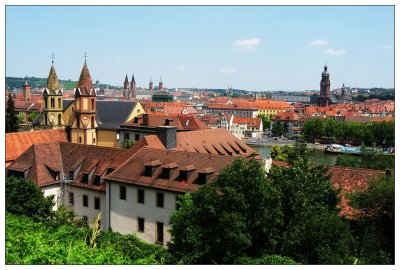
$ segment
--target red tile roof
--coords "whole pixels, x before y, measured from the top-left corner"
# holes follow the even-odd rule
[[[273,120],[277,120],[294,121],[298,121],[300,118],[300,116],[296,113],[292,111],[288,111],[286,112],[279,112],[270,119]]]
[[[237,138],[228,131],[224,129],[216,128],[218,129],[211,129],[187,132],[181,132],[177,133],[176,147],[175,149],[180,151],[201,153],[226,156],[241,157],[256,156],[254,157],[259,158],[258,153]],[[142,140],[146,142],[148,147],[160,149],[165,149],[165,147],[157,136],[158,135],[147,135]]]
[[[180,192],[195,191],[199,186],[196,181],[199,173],[210,173],[210,181],[214,180],[221,169],[233,162],[235,158],[223,156],[217,156],[208,154],[194,153],[189,153],[181,151],[171,150],[161,150],[144,147],[123,164],[117,169],[106,177],[107,180],[136,185],[149,187]],[[144,164],[151,164],[152,162],[156,164],[154,173],[150,176],[144,176],[145,167]],[[175,168],[168,179],[162,179],[162,168]],[[188,179],[183,182],[179,179],[180,170],[192,171]],[[175,166],[170,166],[173,162]]]
[[[259,128],[261,124],[262,119],[260,118],[242,117],[234,117],[233,119],[233,123],[238,124],[246,124],[249,126],[247,127],[252,127]]]
[[[95,146],[62,142],[52,142],[41,144],[34,144],[10,165],[7,169],[10,171],[27,172],[27,178],[37,183],[40,187],[57,184],[56,177],[60,172],[62,167],[64,174],[67,174],[71,171],[79,170],[75,179],[72,184],[78,186],[105,191],[105,181],[100,185],[94,185],[93,182],[96,176],[101,176],[106,173],[109,168],[115,169],[130,157],[132,152],[128,150],[115,148]],[[93,171],[93,175],[87,184],[81,183],[83,177]]]
[[[67,136],[65,130],[45,130],[43,131],[22,132],[10,133],[6,133],[6,162],[10,162],[14,160],[30,147],[32,144],[39,143],[55,142],[56,141],[67,142]]]

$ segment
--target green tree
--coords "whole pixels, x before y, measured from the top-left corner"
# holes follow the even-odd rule
[[[136,141],[132,141],[132,140],[125,139],[121,146],[121,147],[125,149],[129,149],[133,147],[136,143]]]
[[[40,112],[34,111],[30,113],[28,119],[29,122],[32,122],[39,116]]]
[[[19,113],[17,114],[18,122],[19,126],[20,124],[24,124],[25,122],[25,114]]]
[[[272,126],[271,132],[273,136],[280,136],[284,134],[284,128],[280,122],[275,122]]]
[[[392,264],[394,261],[394,239],[395,229],[394,225],[395,211],[395,181],[394,176],[379,176],[368,181],[367,189],[348,194],[349,204],[353,207],[361,210],[365,214],[356,221],[356,231],[360,240],[360,252],[366,263],[376,264],[385,263],[385,253],[389,255]]]
[[[287,154],[283,153],[279,145],[273,145],[273,147],[271,149],[271,158],[275,160],[281,161],[285,161],[287,158]]]
[[[14,102],[12,95],[9,93],[7,102],[6,113],[6,133],[13,132],[17,132],[18,130],[18,122],[19,120],[15,111]]]
[[[14,214],[21,215],[25,215],[33,218],[39,220],[44,220],[52,218],[53,214],[52,209],[54,205],[54,196],[52,195],[45,198],[43,191],[32,181],[19,178],[11,176],[12,177],[6,177],[5,192],[6,196],[6,211]]]
[[[222,170],[217,180],[202,187],[192,194],[185,194],[182,198],[179,209],[171,215],[171,234],[172,240],[168,248],[182,263],[197,264],[208,264],[212,263],[223,264],[233,264],[238,257],[260,257],[266,252],[274,254],[279,238],[278,229],[281,225],[282,215],[280,208],[280,202],[276,191],[270,181],[266,181],[265,174],[257,160],[251,160],[237,159],[228,167]]]
[[[270,127],[270,120],[268,116],[261,114],[260,113],[257,117],[262,119],[263,123],[263,128],[265,129],[269,129]]]
[[[292,166],[288,168],[277,167],[273,167],[269,173],[268,177],[275,187],[279,190],[284,218],[284,222],[280,232],[281,238],[278,243],[279,249],[278,255],[291,257],[296,261],[305,264],[342,264],[347,262],[353,240],[348,226],[338,215],[337,202],[338,204],[338,191],[332,187],[326,167],[312,165],[307,159],[300,158],[294,161]]]

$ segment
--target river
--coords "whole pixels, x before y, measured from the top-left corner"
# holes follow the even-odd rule
[[[313,149],[311,153],[310,160],[314,163],[319,164],[323,164],[331,166],[335,165],[338,154],[326,153],[322,150]],[[261,156],[265,157],[269,155],[271,151],[271,147],[265,146],[261,146],[249,145],[251,148],[258,152]]]

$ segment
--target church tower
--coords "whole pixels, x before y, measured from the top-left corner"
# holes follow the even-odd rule
[[[134,76],[134,75],[133,73],[130,85],[131,94],[131,98],[137,99],[136,98],[136,82]]]
[[[60,85],[56,72],[54,65],[54,60],[52,60],[52,64],[47,81],[47,84],[42,93],[43,99],[43,105],[42,114],[39,121],[39,125],[42,128],[61,128],[66,127],[62,117],[63,111],[63,92]]]
[[[159,91],[162,91],[163,90],[163,86],[162,77],[160,77],[159,86]]]
[[[123,97],[124,100],[130,99],[130,94],[129,83],[128,78],[126,73],[125,81],[124,82]]]
[[[344,100],[345,98],[345,85],[343,84],[341,91],[341,99]]]
[[[94,88],[94,86],[85,60],[76,88],[74,89],[75,103],[75,118],[72,126],[70,130],[71,134],[70,133],[71,142],[84,144],[91,145],[97,145],[97,140],[96,129],[98,124],[96,117],[96,98],[97,94]]]
[[[151,77],[149,84],[149,90],[152,91],[153,91],[153,82]]]
[[[28,81],[28,79],[26,75],[26,80],[24,86],[23,84],[23,89],[24,97],[25,101],[30,101],[31,99],[31,87]]]
[[[327,107],[329,105],[330,93],[330,76],[327,70],[327,66],[325,64],[324,68],[324,72],[323,70],[322,77],[320,83],[320,89],[319,106],[323,107]]]

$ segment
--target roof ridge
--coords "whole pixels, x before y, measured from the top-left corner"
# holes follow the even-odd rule
[[[194,152],[189,152],[181,150],[175,149],[160,149],[152,148],[148,146],[143,146],[139,151],[135,153],[135,155],[141,151],[144,150],[156,151],[169,152],[167,151],[173,152],[185,154],[192,155],[201,155],[211,157],[222,158],[222,159],[226,158],[235,159],[236,157],[224,155],[215,155],[206,153]]]
[[[343,168],[349,170],[354,170],[367,171],[384,172],[386,171],[384,170],[380,170],[365,168],[358,167],[342,166],[338,166],[334,165],[336,166],[330,166],[327,168],[339,168],[337,169]]]

